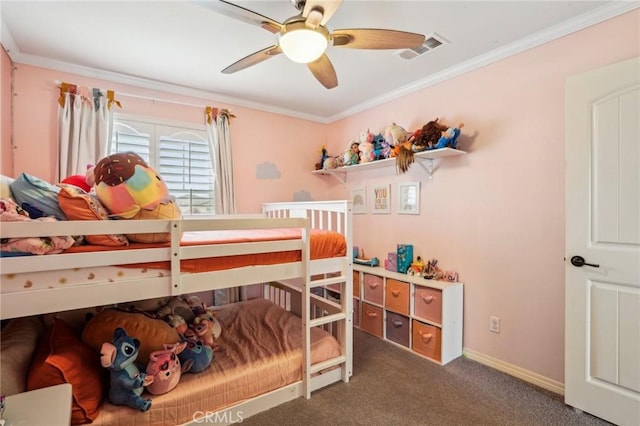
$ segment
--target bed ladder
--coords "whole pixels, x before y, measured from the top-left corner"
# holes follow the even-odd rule
[[[303,381],[305,398],[309,399],[313,390],[312,381],[312,376],[329,368],[340,366],[342,382],[347,382],[352,373],[352,357],[344,354],[352,354],[352,342],[353,326],[352,321],[353,301],[351,296],[343,296],[352,294],[353,284],[353,273],[344,274],[344,270],[338,275],[312,280],[308,276],[304,281],[302,296],[303,340],[304,344],[303,365]],[[331,324],[336,330],[336,335],[341,347],[341,355],[316,364],[311,365],[311,328]],[[323,287],[337,283],[340,287],[340,304],[312,293],[312,288]],[[322,310],[322,316],[312,317],[313,311],[311,305],[312,300],[314,306]],[[350,267],[346,270],[351,271]]]

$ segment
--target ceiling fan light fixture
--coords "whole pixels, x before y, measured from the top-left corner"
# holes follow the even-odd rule
[[[300,28],[285,32],[280,36],[279,45],[284,54],[293,61],[299,63],[309,63],[318,59],[325,51],[328,45],[328,39],[326,35],[321,32],[312,29],[304,28]]]

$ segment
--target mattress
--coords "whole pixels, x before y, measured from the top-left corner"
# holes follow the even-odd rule
[[[151,410],[143,413],[125,406],[115,406],[105,401],[93,425],[176,425],[188,422],[236,403],[282,387],[302,379],[302,325],[299,317],[264,299],[254,299],[249,301],[226,305],[218,311],[217,318],[221,323],[223,331],[218,343],[221,348],[215,352],[215,359],[207,370],[198,374],[184,373],[177,387],[166,394],[156,396],[145,393],[143,397],[152,399]],[[312,328],[311,333],[311,360],[312,364],[341,355],[340,346],[334,337],[319,328]]]
[[[15,274],[0,274],[2,293],[7,293],[85,284],[108,283],[118,281],[136,280],[142,278],[170,276],[170,262],[150,262],[141,264],[89,267]],[[268,265],[300,261],[302,256],[299,251],[276,252],[214,257],[202,259],[181,260],[181,272],[202,272],[228,269],[253,265]],[[300,231],[296,229],[267,229],[258,231],[254,230],[188,232],[183,235],[182,242],[183,246],[193,246],[214,243],[218,244],[231,243],[290,240],[300,238]],[[318,259],[345,256],[346,251],[346,241],[342,235],[334,231],[310,230],[310,259]],[[85,245],[69,248],[64,253],[77,253],[162,247],[170,247],[170,243],[156,244],[133,243],[128,246],[116,247]]]

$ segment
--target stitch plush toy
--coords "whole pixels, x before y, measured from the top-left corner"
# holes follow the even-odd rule
[[[177,355],[182,363],[182,371],[185,372],[197,373],[205,370],[211,363],[214,357],[212,348],[194,339],[186,340],[187,345],[185,349]]]
[[[157,395],[166,393],[175,388],[180,380],[182,371],[180,360],[178,356],[187,346],[186,342],[172,344],[163,344],[164,350],[155,351],[150,354],[146,370],[147,376],[153,377],[153,382],[145,388],[152,394]]]
[[[135,363],[139,350],[140,342],[139,340],[127,335],[126,331],[119,327],[115,329],[113,339],[111,343],[107,342],[103,343],[100,353],[100,357],[102,366],[110,370],[110,384],[109,399],[113,404],[120,405],[127,405],[133,408],[136,408],[143,412],[148,410],[151,406],[151,400],[141,398],[144,387],[151,384],[152,378],[146,376],[145,372],[140,372]]]

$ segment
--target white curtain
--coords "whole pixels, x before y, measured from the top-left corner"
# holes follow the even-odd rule
[[[205,124],[207,133],[212,164],[214,171],[214,184],[215,214],[236,214],[235,191],[233,180],[233,171],[230,126],[230,119],[234,117],[227,109],[219,110],[208,106],[205,110]],[[214,305],[221,305],[246,299],[244,290],[241,286],[233,288],[214,290]]]
[[[235,193],[233,179],[233,171],[230,126],[229,128],[230,119],[234,117],[228,110],[224,109],[218,112],[217,108],[206,107],[205,114],[206,118],[205,122],[209,145],[209,148],[215,175],[214,177],[215,189],[214,197],[215,201],[215,214],[231,214],[236,213]]]
[[[61,83],[58,113],[58,143],[59,147],[58,180],[61,181],[67,177],[80,174],[85,175],[88,165],[95,165],[99,160],[107,155],[108,144],[111,137],[113,126],[113,115],[111,105],[115,103],[120,106],[119,102],[114,99],[113,90],[106,93],[100,89],[81,87],[66,83]]]

